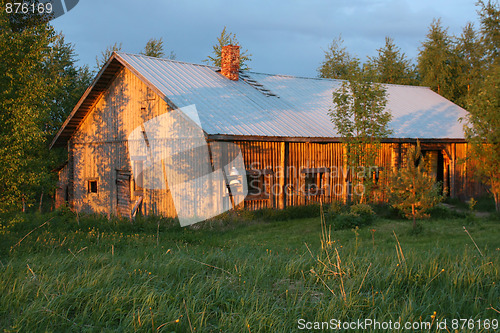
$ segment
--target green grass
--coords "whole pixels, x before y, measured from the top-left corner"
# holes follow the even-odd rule
[[[297,332],[300,318],[310,322],[337,319],[348,321],[369,318],[379,321],[434,321],[430,316],[437,312],[431,332],[436,332],[435,320],[466,318],[479,319],[498,319],[500,307],[500,222],[493,219],[438,219],[422,221],[423,231],[417,235],[410,234],[411,222],[404,220],[382,219],[367,227],[355,230],[332,231],[329,243],[321,247],[321,223],[318,217],[278,221],[207,222],[194,228],[180,228],[171,220],[161,220],[158,240],[156,219],[139,219],[135,224],[93,216],[75,217],[67,211],[44,215],[15,215],[0,217],[0,328],[7,332],[45,331],[54,332],[66,331],[199,332]],[[479,251],[464,229],[464,225],[478,246]]]

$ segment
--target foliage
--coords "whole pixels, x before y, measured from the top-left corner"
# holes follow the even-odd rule
[[[152,38],[147,43],[144,49],[140,54],[153,57],[161,58],[165,57],[164,48],[164,43],[162,39],[163,38],[158,39]],[[167,58],[171,60],[175,60],[176,56],[174,52],[172,50],[170,54]]]
[[[428,168],[422,155],[419,141],[415,147],[409,147],[407,154],[407,159],[406,164],[402,167],[392,176],[389,184],[390,200],[392,205],[403,213],[408,218],[413,220],[413,227],[416,228],[416,219],[429,218],[428,211],[444,198],[439,194],[440,190],[439,184],[436,184],[431,175],[427,172]]]
[[[476,163],[478,171],[489,186],[495,200],[497,212],[500,212],[500,111],[500,62],[492,65],[484,82],[477,95],[470,98],[469,107],[470,114],[468,116],[465,128],[466,136],[472,151],[472,156],[480,163]]]
[[[370,205],[364,204],[356,204],[349,207],[346,206],[345,208],[339,211],[333,206],[330,210],[326,212],[325,216],[327,223],[330,223],[332,227],[336,230],[348,229],[358,227],[360,227],[372,224],[376,220],[376,215]]]
[[[343,45],[343,40],[340,35],[338,38],[333,40],[327,51],[324,51],[325,58],[318,70],[319,77],[323,78],[340,79],[349,79],[351,78],[360,72],[360,60],[357,58],[351,55]]]
[[[481,27],[482,41],[486,49],[487,57],[491,63],[500,57],[500,7],[498,1],[493,1],[489,0],[486,2],[483,0],[479,0],[476,4],[480,7],[478,12],[480,17]]]
[[[482,86],[484,78],[485,62],[484,56],[485,50],[484,45],[480,42],[480,37],[474,29],[473,25],[469,23],[464,27],[462,34],[458,37],[454,48],[454,52],[457,58],[457,73],[454,80],[456,89],[454,102],[463,107],[467,107],[467,100],[472,95],[476,94],[479,88]]]
[[[448,99],[453,101],[455,97],[455,93],[454,78],[456,70],[456,58],[453,49],[452,39],[448,34],[447,29],[443,27],[439,19],[433,21],[430,26],[426,39],[422,44],[418,57],[418,69],[422,85],[428,86],[434,91]]]
[[[386,108],[387,100],[386,91],[383,85],[369,82],[360,75],[358,77],[342,82],[340,86],[333,94],[333,108],[329,110],[329,114],[336,130],[345,145],[344,164],[349,169],[349,176],[355,189],[362,188],[352,192],[360,194],[358,199],[361,203],[366,200],[365,192],[370,192],[372,173],[377,171],[376,160],[380,146],[380,139],[390,136],[391,132],[388,126],[392,116]]]
[[[53,102],[51,106],[50,116],[45,125],[48,137],[52,137],[57,132],[89,85],[94,77],[88,66],[78,67],[75,64],[77,60],[73,45],[65,42],[64,35],[60,33],[55,36],[55,41],[50,45],[49,54],[44,63],[46,75],[51,81],[53,85],[50,98]]]
[[[428,210],[427,212],[431,218],[436,219],[446,219],[459,218],[463,218],[467,217],[467,213],[462,211],[459,211],[455,209],[451,209],[441,204],[438,204]]]
[[[379,55],[376,57],[369,57],[367,62],[365,65],[365,71],[368,71],[374,82],[396,84],[416,84],[417,80],[415,67],[401,50],[394,44],[394,40],[389,37],[385,37],[385,46],[377,50]]]
[[[74,65],[74,51],[72,45],[65,42],[61,34],[57,35],[46,20],[37,21],[37,17],[16,20],[14,25],[10,24],[7,16],[3,10],[0,14],[0,87],[0,138],[0,212],[28,207],[34,203],[37,198],[50,193],[54,184],[54,176],[51,171],[63,157],[48,150],[48,143],[81,95],[90,80],[90,74],[87,67],[79,68]]]
[[[221,67],[221,55],[222,47],[229,45],[234,45],[238,46],[239,44],[235,34],[226,31],[226,27],[224,27],[220,35],[217,39],[217,43],[211,47],[213,48],[212,54],[207,57],[208,58],[202,61],[216,67]],[[251,60],[252,55],[248,53],[248,49],[243,51],[240,47],[240,69],[245,70],[249,70],[248,64]]]
[[[101,69],[111,56],[113,52],[117,52],[122,50],[122,43],[116,43],[112,45],[107,47],[106,50],[105,50],[101,52],[101,56],[100,58],[96,56],[96,65],[95,69],[98,71],[102,70]]]
[[[18,209],[22,207],[23,203],[30,204],[41,187],[50,180],[49,166],[50,160],[46,147],[46,132],[44,126],[50,117],[52,92],[56,87],[55,82],[46,76],[45,62],[50,56],[50,44],[55,38],[54,33],[48,24],[43,23],[31,26],[16,32],[11,30],[6,14],[3,10],[0,14],[0,87],[0,145],[0,212],[12,209]]]

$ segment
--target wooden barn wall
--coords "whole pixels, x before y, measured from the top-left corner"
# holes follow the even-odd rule
[[[245,200],[245,208],[254,209],[273,207],[278,208],[294,205],[303,205],[321,200],[324,202],[345,201],[347,196],[346,177],[348,168],[344,164],[344,156],[343,145],[339,143],[273,142],[256,142],[241,141],[235,142],[241,149],[247,170],[262,169],[271,169],[274,173],[266,178],[266,190],[269,195],[269,199],[261,200]],[[325,192],[319,195],[309,195],[305,190],[305,174],[302,170],[328,168],[330,173],[323,173],[321,181]],[[376,164],[380,166],[390,167],[393,159],[393,144],[383,144]]]
[[[55,207],[56,209],[66,204],[66,193],[70,194],[69,193],[70,168],[68,164],[66,164],[58,173],[58,181],[55,194]]]
[[[131,164],[127,144],[128,135],[135,129],[147,121],[168,111],[168,105],[139,79],[127,69],[123,69],[112,82],[107,90],[99,99],[94,107],[70,141],[70,148],[72,157],[73,175],[72,204],[80,211],[102,213],[107,215],[116,214],[117,208],[116,176],[118,171],[127,173],[131,175],[130,188],[131,209],[139,194],[134,189],[134,184]],[[153,212],[157,214],[169,216],[176,215],[172,200],[168,190],[152,190],[144,189],[142,193],[143,199],[143,213]],[[98,194],[88,193],[88,182],[92,179],[98,179]]]
[[[286,206],[307,204],[321,200],[326,203],[334,201],[346,202],[349,193],[347,180],[349,179],[348,169],[344,161],[344,149],[342,143],[268,142],[239,141],[235,142],[241,148],[247,169],[272,169],[273,173],[266,182],[266,190],[270,193],[270,198],[265,200],[251,200],[245,201],[245,207],[250,210],[269,207],[282,208]],[[421,147],[425,151],[443,155],[443,185],[451,197],[456,197],[464,200],[472,196],[476,197],[485,194],[485,188],[474,172],[475,161],[467,156],[467,143],[427,143]],[[378,182],[372,200],[385,203],[388,199],[384,186],[387,182],[387,176],[390,170],[405,166],[408,150],[412,144],[404,142],[400,143],[382,143],[374,166],[379,166]],[[301,170],[315,168],[330,168],[330,174],[324,174],[322,180],[326,191],[320,195],[309,195],[304,191],[305,177]],[[284,196],[285,200],[284,205],[280,202]],[[437,170],[430,171],[435,175]]]
[[[265,192],[269,195],[269,199],[245,200],[244,204],[245,208],[252,210],[264,208],[268,208],[279,207],[280,191],[281,191],[279,179],[283,174],[283,170],[280,167],[283,162],[280,153],[284,146],[284,143],[280,142],[271,142],[239,141],[241,142],[234,142],[240,147],[247,170],[264,170],[268,169],[272,170],[273,174],[265,175],[263,176],[265,180]]]
[[[487,194],[487,188],[479,177],[476,170],[476,165],[480,162],[472,155],[467,143],[453,144],[453,151],[457,160],[455,169],[456,185],[454,196],[462,200],[468,199],[472,197],[478,197]]]

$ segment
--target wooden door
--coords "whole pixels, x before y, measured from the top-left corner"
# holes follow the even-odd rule
[[[129,172],[117,170],[116,178],[116,182],[117,192],[116,190],[117,198],[117,215],[126,218],[130,218],[131,212],[131,201],[130,180],[131,176]]]

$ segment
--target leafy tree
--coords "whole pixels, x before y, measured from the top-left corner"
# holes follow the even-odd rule
[[[386,91],[383,85],[370,82],[361,75],[341,83],[340,87],[333,93],[333,108],[329,110],[329,114],[338,134],[345,145],[346,151],[344,158],[345,165],[352,171],[350,177],[353,183],[353,188],[362,190],[359,199],[360,203],[366,200],[365,191],[371,192],[371,183],[367,181],[376,170],[376,159],[380,146],[380,139],[390,136],[391,132],[388,126],[392,116],[386,108],[387,100]]]
[[[333,40],[327,51],[325,51],[325,58],[318,69],[318,73],[320,78],[343,79],[347,79],[358,76],[360,69],[360,60],[357,58],[351,55],[343,45],[343,40],[340,35],[338,38]]]
[[[480,40],[480,38],[474,29],[473,25],[470,23],[464,27],[462,34],[458,37],[454,52],[457,58],[457,74],[455,79],[456,89],[456,94],[457,98],[455,102],[462,107],[466,107],[467,99],[471,94],[475,94],[478,89],[482,86],[484,66],[484,47]]]
[[[142,54],[148,56],[154,57],[161,58],[165,57],[164,48],[164,44],[162,38],[158,39],[151,38],[147,43],[144,50],[139,54]],[[172,60],[176,60],[176,55],[172,50],[167,58]]]
[[[55,40],[52,44],[49,50],[49,54],[44,63],[45,71],[47,76],[52,82],[54,87],[51,91],[51,95],[50,100],[52,100],[49,117],[45,124],[45,130],[48,136],[53,136],[60,127],[92,81],[93,73],[89,70],[88,66],[78,67],[75,65],[76,57],[73,45],[65,42],[64,37],[61,33],[55,36]]]
[[[380,83],[403,84],[416,84],[416,71],[410,60],[407,59],[405,54],[395,45],[393,39],[386,37],[385,40],[385,46],[377,50],[379,55],[376,57],[369,57],[366,65],[365,63],[365,70],[372,74],[374,81]]]
[[[102,67],[109,59],[113,52],[121,51],[122,49],[122,43],[116,43],[112,45],[107,47],[105,51],[101,52],[101,56],[100,58],[96,56],[96,68],[98,72]]]
[[[214,66],[221,67],[221,52],[223,46],[232,45],[240,45],[234,33],[229,33],[226,31],[226,27],[224,27],[220,35],[217,39],[217,43],[212,46],[213,50],[212,55],[207,57],[207,59],[203,60],[204,62]],[[248,53],[248,50],[240,51],[240,68],[243,70],[249,70],[248,64],[251,60],[252,55]]]
[[[54,175],[51,171],[56,165],[58,158],[64,158],[61,153],[49,152],[47,143],[72,109],[91,80],[91,74],[87,67],[80,68],[74,65],[75,57],[73,46],[65,42],[62,34],[57,35],[44,16],[17,17],[13,22],[2,9],[0,16],[0,124],[0,198],[0,212],[29,207],[42,193],[49,193],[55,182]],[[5,2],[0,0],[3,9]]]
[[[496,62],[488,72],[488,74],[478,93],[470,98],[468,109],[470,111],[465,128],[467,138],[474,157],[478,162],[477,166],[478,170],[490,187],[490,190],[494,196],[496,207],[496,211],[500,213],[500,110],[500,63]]]
[[[417,229],[416,220],[428,217],[427,211],[433,207],[444,198],[439,194],[440,188],[428,171],[428,167],[426,164],[422,155],[419,141],[416,146],[410,147],[406,155],[407,161],[404,167],[400,168],[391,178],[389,185],[390,199],[392,206],[405,214],[406,217],[413,220],[413,230]]]
[[[3,9],[0,14],[0,124],[0,191],[0,212],[18,208],[24,203],[34,202],[35,194],[50,179],[48,151],[46,144],[46,133],[43,125],[49,117],[52,91],[55,87],[53,82],[48,78],[44,64],[50,56],[50,43],[55,39],[53,29],[46,23],[31,25],[23,29],[17,26],[15,30],[11,29],[7,15]]]
[[[485,47],[489,62],[491,63],[499,59],[500,53],[500,6],[498,2],[479,0],[477,3],[480,8],[478,12],[480,17],[481,27],[482,41]]]
[[[422,85],[428,86],[434,91],[448,99],[455,101],[454,80],[456,60],[453,51],[453,46],[451,38],[447,33],[447,29],[443,28],[439,19],[432,22],[427,35],[426,40],[422,43],[422,47],[419,52],[418,61],[418,69]]]

